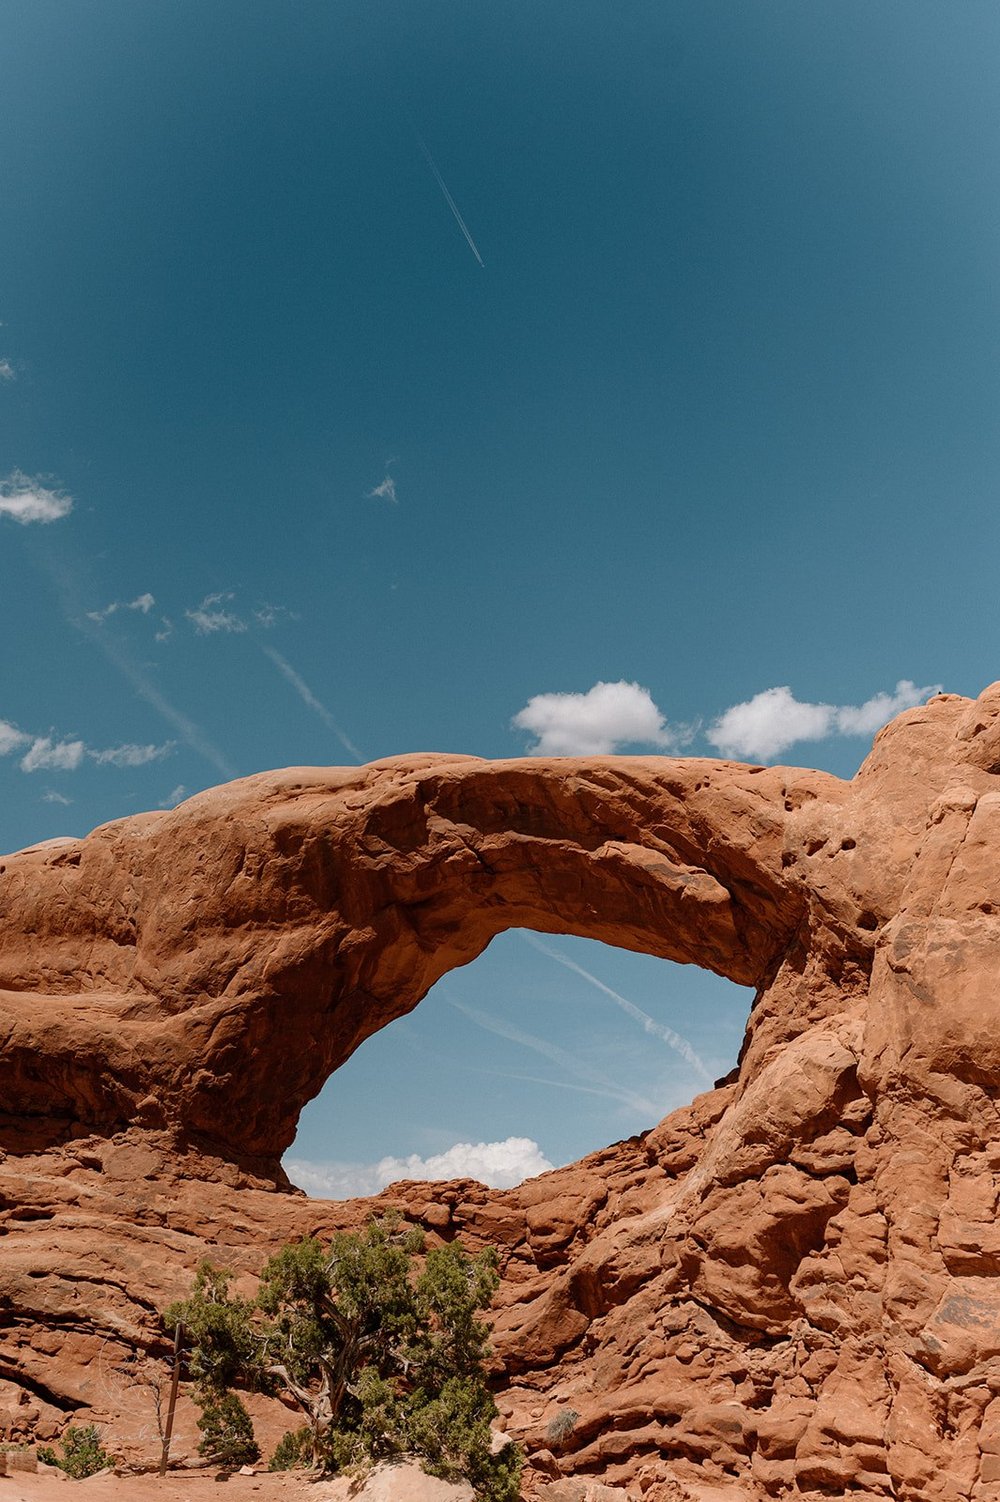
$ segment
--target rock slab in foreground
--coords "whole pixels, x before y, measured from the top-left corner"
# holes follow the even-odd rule
[[[422,755],[350,770],[301,769],[258,776],[203,794],[172,812],[145,815],[0,859],[0,1431],[49,1437],[68,1416],[107,1423],[125,1448],[155,1442],[149,1383],[163,1349],[156,1312],[188,1288],[191,1268],[205,1252],[248,1274],[290,1236],[361,1224],[374,1207],[393,1204],[438,1235],[501,1247],[504,1275],[497,1318],[498,1402],[531,1457],[529,1489],[555,1497],[585,1481],[650,1499],[893,1496],[904,1502],[977,1502],[1000,1495],[1000,981],[1000,685],[974,701],[944,695],[887,726],[853,782],[800,770],[657,757],[498,762]],[[514,925],[582,935],[707,967],[758,989],[737,1078],[644,1135],[506,1193],[469,1183],[397,1186],[374,1202],[322,1204],[275,1191],[300,1108],[364,1038],[414,1006],[438,977]]]

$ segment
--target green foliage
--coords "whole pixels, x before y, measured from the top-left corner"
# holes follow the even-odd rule
[[[219,1395],[202,1395],[198,1399],[203,1410],[197,1424],[203,1436],[198,1448],[200,1453],[214,1463],[229,1469],[235,1469],[246,1464],[252,1464],[260,1458],[260,1451],[254,1437],[252,1421],[244,1404],[233,1392]]]
[[[468,1478],[488,1502],[514,1502],[522,1460],[514,1445],[490,1455],[490,1425],[497,1411],[485,1381],[484,1363],[489,1354],[488,1327],[478,1316],[489,1304],[499,1282],[495,1249],[471,1258],[457,1243],[430,1250],[419,1269],[413,1258],[423,1250],[423,1235],[394,1217],[371,1223],[361,1235],[337,1235],[328,1247],[311,1237],[282,1249],[263,1269],[256,1305],[228,1296],[228,1274],[203,1263],[190,1298],[167,1311],[167,1322],[182,1320],[194,1341],[192,1368],[198,1401],[218,1403],[235,1383],[271,1392],[284,1388],[300,1406],[308,1427],[283,1439],[270,1465],[278,1470],[309,1458],[325,1470],[361,1470],[381,1460],[416,1454],[431,1473],[453,1479]]]
[[[496,1456],[491,1455],[491,1420],[497,1415],[493,1399],[481,1381],[469,1375],[447,1379],[437,1395],[414,1404],[409,1417],[409,1434],[413,1450],[424,1458],[426,1468],[430,1473],[451,1481],[468,1478],[480,1496],[504,1502],[518,1497],[522,1457],[513,1445],[509,1445]]]
[[[269,1471],[279,1471],[292,1469],[306,1464],[311,1456],[311,1432],[307,1426],[294,1431],[287,1431],[279,1442],[269,1463]]]
[[[254,1306],[251,1301],[230,1298],[228,1292],[231,1275],[205,1259],[198,1266],[192,1292],[188,1299],[170,1306],[163,1317],[169,1328],[182,1323],[191,1347],[187,1368],[198,1390],[206,1396],[225,1393],[244,1375],[256,1367],[259,1342],[252,1320]]]
[[[85,1479],[114,1465],[114,1458],[102,1448],[98,1429],[93,1424],[80,1428],[70,1427],[60,1441],[62,1457],[58,1457],[53,1447],[43,1446],[37,1450],[38,1458],[45,1464],[58,1467],[73,1479]]]

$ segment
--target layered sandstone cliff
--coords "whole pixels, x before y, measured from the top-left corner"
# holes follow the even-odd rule
[[[951,1502],[1000,1496],[1000,1112],[1000,925],[1000,685],[974,701],[943,695],[885,728],[857,778],[693,759],[611,758],[501,762],[423,755],[351,770],[301,769],[258,776],[203,794],[172,812],[139,816],[0,860],[0,1428],[49,1430],[70,1413],[135,1427],[134,1353],[162,1349],[157,1311],[185,1286],[204,1251],[248,1273],[289,1236],[360,1223],[371,1204],[319,1204],[285,1192],[279,1164],[303,1105],[364,1038],[412,1008],[438,978],[510,926],[581,935],[707,967],[757,989],[737,1077],[646,1134],[504,1194],[472,1184],[405,1186],[382,1195],[438,1235],[500,1246],[505,1270],[497,1314],[498,1402],[532,1459],[530,1487],[569,1497],[582,1476],[666,1502],[714,1486],[720,1498],[848,1495]]]

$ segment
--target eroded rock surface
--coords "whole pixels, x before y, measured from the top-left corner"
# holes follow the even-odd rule
[[[163,1354],[157,1311],[185,1289],[204,1252],[248,1275],[284,1239],[363,1223],[373,1208],[394,1203],[432,1234],[501,1247],[504,1273],[496,1321],[498,1403],[530,1457],[529,1490],[554,1501],[607,1487],[659,1502],[837,1495],[965,1502],[1000,1496],[1000,1000],[1000,685],[973,701],[944,695],[889,725],[852,783],[811,771],[659,757],[497,762],[423,755],[351,770],[301,769],[257,776],[203,794],[183,805],[0,859],[0,1432],[50,1434],[70,1415],[105,1421],[139,1448],[153,1433],[141,1353]],[[303,1105],[363,1039],[415,1005],[437,979],[511,926],[573,933],[704,966],[757,989],[737,1076],[645,1134],[507,1193],[469,1183],[396,1186],[377,1200],[325,1205],[284,1192],[279,1162]]]

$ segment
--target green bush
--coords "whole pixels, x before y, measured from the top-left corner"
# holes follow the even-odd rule
[[[102,1448],[98,1429],[93,1424],[81,1428],[70,1427],[60,1441],[62,1457],[58,1457],[53,1447],[43,1446],[37,1450],[38,1457],[43,1463],[60,1468],[73,1479],[84,1479],[113,1466],[114,1458]]]
[[[295,1431],[287,1431],[279,1442],[269,1463],[269,1470],[274,1471],[288,1470],[307,1464],[311,1456],[311,1435],[308,1426]]]
[[[198,1424],[203,1436],[198,1448],[200,1453],[212,1462],[228,1469],[234,1469],[246,1464],[252,1464],[260,1458],[260,1450],[255,1440],[252,1421],[244,1404],[233,1392],[220,1395],[195,1395],[202,1409]]]

